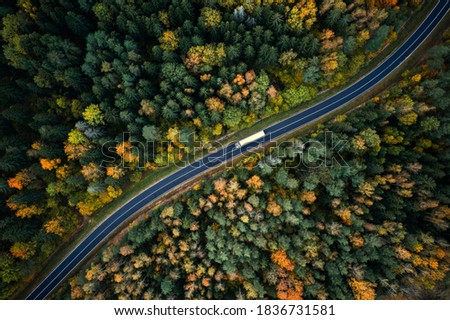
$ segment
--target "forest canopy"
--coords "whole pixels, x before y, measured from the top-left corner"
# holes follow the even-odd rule
[[[0,140],[0,298],[10,297],[25,279],[33,275],[59,246],[92,215],[122,194],[125,186],[140,180],[142,175],[181,158],[191,151],[192,135],[204,143],[209,143],[235,131],[250,126],[260,119],[294,108],[313,98],[321,91],[344,84],[397,37],[397,31],[421,4],[418,0],[391,1],[293,0],[282,1],[204,0],[106,0],[102,1],[88,0],[19,0],[0,3],[0,44],[2,48],[0,59],[0,125],[2,133]],[[169,141],[142,157],[143,152],[132,144],[138,141]],[[106,143],[112,144],[111,153],[121,159],[102,167],[102,147]],[[431,79],[433,98],[444,101],[442,88]],[[407,124],[418,120],[411,112],[400,120]],[[446,59],[446,52],[437,54],[432,63],[438,64]],[[393,142],[402,138],[397,129],[392,127]],[[438,119],[426,121],[426,126],[434,128]],[[272,210],[280,210],[275,202]],[[130,133],[124,141],[124,132]]]
[[[429,58],[418,68],[404,72],[400,81],[351,113],[339,115],[323,125],[318,125],[308,136],[297,136],[272,151],[253,153],[234,168],[205,180],[170,203],[146,212],[145,220],[132,226],[120,239],[108,244],[94,259],[69,281],[57,297],[78,299],[386,299],[449,298],[432,289],[448,282],[449,254],[450,191],[448,178],[450,153],[449,134],[449,72],[450,34],[447,30],[445,44],[436,45],[429,52]],[[328,160],[342,155],[344,162],[330,164]],[[341,150],[331,147],[341,141],[346,141]],[[332,132],[332,140],[326,137]]]

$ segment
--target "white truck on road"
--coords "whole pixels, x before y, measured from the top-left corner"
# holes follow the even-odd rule
[[[261,138],[265,136],[265,135],[264,131],[260,131],[256,133],[235,143],[235,148],[238,149],[244,146]]]

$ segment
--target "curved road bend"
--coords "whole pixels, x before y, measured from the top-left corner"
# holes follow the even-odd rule
[[[75,269],[89,253],[106,237],[135,213],[152,201],[186,181],[204,172],[210,168],[218,165],[255,147],[260,144],[277,138],[317,119],[339,108],[372,88],[386,77],[411,55],[418,46],[425,40],[446,14],[450,7],[450,0],[440,0],[432,11],[412,35],[392,54],[375,69],[356,82],[337,94],[308,109],[298,113],[280,122],[268,127],[264,130],[266,135],[255,142],[235,150],[234,143],[181,169],[148,188],[124,205],[105,220],[94,230],[72,251],[59,264],[25,299],[45,299],[70,272]]]

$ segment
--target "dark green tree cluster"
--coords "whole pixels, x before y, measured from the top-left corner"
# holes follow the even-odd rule
[[[352,113],[338,116],[324,125],[319,125],[308,137],[294,138],[280,147],[264,154],[255,153],[246,158],[237,167],[201,183],[174,202],[149,212],[146,220],[131,228],[119,244],[109,244],[98,257],[70,280],[70,297],[74,299],[166,299],[170,298],[193,299],[277,298],[282,299],[349,299],[402,298],[414,296],[420,288],[430,289],[445,278],[449,270],[448,232],[450,219],[450,188],[448,179],[450,150],[449,145],[449,75],[450,43],[446,42],[429,50],[429,58],[420,68],[405,72],[399,82]]]

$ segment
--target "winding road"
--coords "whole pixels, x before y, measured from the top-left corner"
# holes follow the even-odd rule
[[[260,144],[276,139],[328,114],[342,107],[349,102],[370,90],[403,63],[428,36],[445,16],[450,8],[450,0],[440,0],[422,23],[402,45],[373,70],[353,84],[331,97],[278,123],[272,125],[264,129],[265,136],[241,148],[237,148],[232,144],[201,159],[177,171],[149,187],[128,202],[106,219],[77,245],[52,271],[46,278],[33,289],[26,299],[33,300],[45,299],[102,241],[124,222],[150,202],[158,198],[192,178],[203,173],[212,167],[216,166],[253,148]]]

